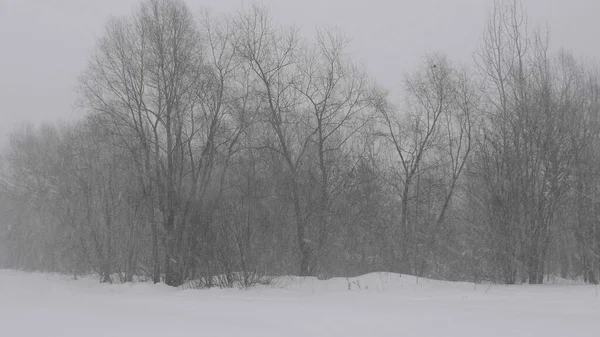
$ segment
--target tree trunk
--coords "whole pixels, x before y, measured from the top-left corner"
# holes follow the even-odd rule
[[[158,231],[155,211],[153,211],[151,223],[152,229],[151,227],[152,235],[152,248],[153,278],[153,283],[160,283],[160,263],[158,241]]]

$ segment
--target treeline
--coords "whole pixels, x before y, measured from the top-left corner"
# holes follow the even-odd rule
[[[116,276],[127,282],[140,275],[175,286],[194,279],[201,286],[252,285],[268,275],[343,276],[386,271],[453,280],[542,283],[548,274],[598,283],[600,270],[600,199],[595,195],[600,183],[600,79],[597,69],[565,51],[550,54],[548,34],[527,26],[527,18],[514,0],[495,3],[473,66],[457,66],[442,54],[427,55],[421,67],[405,78],[401,102],[392,102],[387,94],[346,51],[347,40],[339,30],[317,30],[314,39],[303,38],[295,28],[277,25],[262,6],[254,6],[233,16],[194,15],[182,0],[147,0],[130,16],[110,20],[79,82],[79,102],[87,114],[78,123],[21,128],[10,136],[8,152],[3,156],[1,186],[5,226],[0,227],[0,261],[4,267],[78,274],[98,273],[106,283]]]

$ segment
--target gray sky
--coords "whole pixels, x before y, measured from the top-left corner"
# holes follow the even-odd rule
[[[83,69],[98,37],[102,35],[104,23],[112,15],[129,14],[140,0],[0,0],[0,147],[4,144],[7,133],[15,126],[27,121],[36,122],[76,119],[82,113],[74,108],[76,79]],[[343,29],[352,40],[350,51],[354,57],[364,62],[370,73],[383,85],[392,90],[399,87],[404,74],[415,67],[426,52],[443,51],[457,62],[470,62],[480,36],[493,0],[262,0],[270,7],[275,20],[283,24],[294,23],[309,34],[315,25],[333,25]],[[525,6],[534,24],[549,25],[551,29],[553,49],[564,47],[572,50],[578,55],[596,60],[600,54],[600,21],[596,20],[600,9],[600,0],[525,0]],[[247,0],[186,0],[192,9],[213,8],[216,12],[240,9]]]

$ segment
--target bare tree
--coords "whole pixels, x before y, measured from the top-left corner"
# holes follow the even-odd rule
[[[327,243],[334,232],[335,218],[340,218],[342,211],[333,209],[339,198],[348,187],[349,179],[357,166],[363,150],[360,145],[353,148],[357,134],[365,129],[365,125],[372,119],[374,102],[372,84],[365,72],[352,62],[345,54],[346,40],[341,32],[330,30],[317,30],[317,43],[311,48],[307,48],[299,63],[298,70],[300,76],[292,85],[301,95],[300,109],[305,110],[307,127],[311,129],[308,156],[315,158],[317,170],[315,185],[317,190],[313,208],[309,206],[309,218],[314,219],[311,242],[313,242],[311,267],[313,271],[317,266],[317,259],[323,255]]]
[[[423,216],[419,211],[419,196],[423,196],[419,185],[424,174],[433,169],[447,165],[450,169],[450,179],[438,214],[432,221],[434,228],[439,228],[443,222],[448,208],[471,148],[472,111],[476,108],[476,103],[466,75],[458,75],[444,56],[429,56],[420,71],[407,78],[407,113],[394,115],[392,108],[383,106],[379,108],[387,131],[385,134],[394,150],[397,164],[393,172],[394,185],[399,193],[400,207],[400,229],[402,244],[402,258],[404,262],[402,269],[407,272],[417,273],[418,238],[416,234],[423,229],[416,228],[418,218]],[[430,232],[431,238],[431,243],[435,243],[435,234]]]
[[[265,144],[265,146],[281,155],[288,169],[290,184],[296,234],[300,255],[299,275],[311,275],[311,243],[307,234],[307,225],[305,208],[301,197],[300,184],[300,169],[312,136],[311,131],[301,126],[304,118],[297,109],[299,94],[293,85],[298,77],[297,67],[299,51],[299,44],[297,32],[294,28],[281,31],[274,26],[265,8],[254,6],[247,12],[238,18],[238,29],[242,40],[238,49],[239,55],[248,62],[250,67],[259,80],[261,85],[265,112],[265,119],[270,126],[276,140],[276,145]]]
[[[206,191],[207,181],[211,175],[219,140],[223,133],[227,87],[224,83],[232,71],[231,54],[226,51],[231,47],[226,37],[214,37],[207,31],[210,49],[204,48],[192,14],[182,1],[151,0],[144,3],[132,18],[112,20],[86,73],[82,78],[82,97],[85,104],[91,111],[103,116],[112,130],[118,134],[124,146],[129,149],[136,160],[140,179],[143,183],[145,197],[152,200],[151,212],[159,211],[150,218],[153,230],[154,280],[159,281],[158,239],[162,237],[165,255],[164,260],[166,283],[173,285],[182,284],[188,258],[182,255],[188,226],[191,205]]]

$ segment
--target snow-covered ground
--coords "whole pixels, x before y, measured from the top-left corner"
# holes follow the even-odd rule
[[[296,278],[279,281],[277,286],[259,287],[249,290],[178,290],[161,285],[141,284],[104,285],[93,279],[73,280],[64,276],[26,273],[0,270],[0,336],[84,336],[159,336],[164,337],[193,336],[278,337],[341,336],[347,337],[402,336],[511,336],[600,336],[600,290],[594,286],[573,285],[511,286],[442,282],[389,274],[372,274],[352,279],[334,279],[326,281]]]

